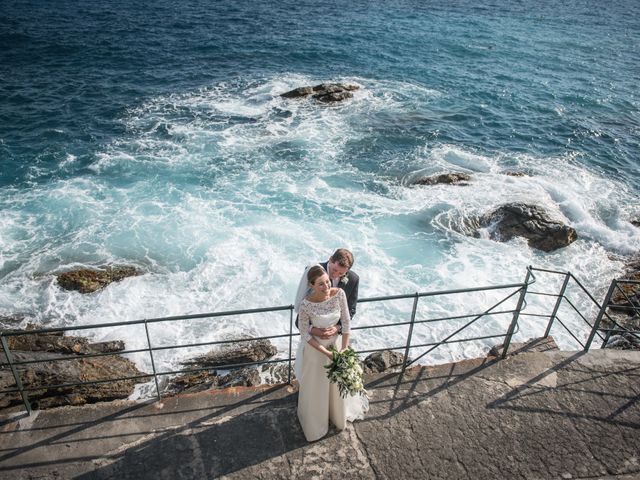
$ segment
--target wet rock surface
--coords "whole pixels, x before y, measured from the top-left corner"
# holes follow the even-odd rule
[[[277,348],[267,340],[246,340],[238,343],[226,345],[218,349],[213,350],[205,355],[181,362],[185,365],[193,368],[206,367],[217,367],[254,362],[258,362],[269,359],[277,353]]]
[[[434,185],[443,184],[452,185],[467,186],[472,179],[471,175],[464,173],[459,172],[457,173],[445,173],[437,175],[422,178],[413,183],[419,185]]]
[[[39,325],[30,325],[25,330],[5,330],[5,333],[22,333],[5,337],[13,362],[35,362],[22,365],[15,365],[24,388],[33,390],[26,392],[33,408],[46,408],[65,405],[75,405],[126,398],[132,394],[136,383],[147,382],[148,378],[122,380],[114,382],[64,387],[54,387],[57,385],[96,381],[145,375],[131,361],[116,354],[126,348],[123,341],[113,341],[92,343],[88,338],[76,336],[65,336],[60,332],[30,333],[39,328]],[[16,383],[3,348],[0,348],[0,390],[16,389]],[[22,398],[18,392],[0,394],[0,409],[22,404]],[[92,354],[108,354],[100,357],[85,357]]]
[[[479,220],[479,227],[488,229],[490,238],[500,241],[508,241],[515,237],[522,237],[526,239],[531,247],[548,252],[565,247],[572,243],[578,238],[576,230],[551,217],[549,213],[540,206],[521,203],[512,203],[503,205],[484,215]]]
[[[352,84],[332,83],[324,83],[314,86],[310,86],[300,87],[281,94],[281,97],[286,98],[301,98],[310,97],[322,103],[333,103],[342,101],[353,97],[352,91],[358,90],[360,87]]]
[[[214,388],[223,388],[233,386],[255,386],[262,383],[260,372],[266,365],[260,367],[252,366],[236,368],[223,372],[218,371],[228,366],[267,360],[277,354],[277,348],[267,340],[247,340],[234,344],[230,344],[201,356],[181,362],[185,370],[192,369],[203,369],[199,371],[181,374],[170,380],[164,393],[171,395],[179,393],[190,393],[208,390]]]
[[[58,283],[63,289],[75,291],[86,294],[95,292],[114,282],[118,282],[128,277],[141,275],[141,272],[134,267],[124,266],[114,266],[101,269],[78,269],[65,272],[57,275],[57,279]]]

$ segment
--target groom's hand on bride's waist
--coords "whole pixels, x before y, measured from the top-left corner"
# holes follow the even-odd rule
[[[327,339],[332,337],[339,333],[339,329],[337,325],[330,327],[325,328],[321,328],[313,327],[311,330],[311,334],[316,337],[324,339]]]

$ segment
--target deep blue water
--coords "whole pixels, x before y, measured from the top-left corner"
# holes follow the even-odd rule
[[[640,3],[634,0],[594,1],[337,1],[321,2],[187,1],[3,1],[0,16],[0,314],[23,313],[49,323],[88,322],[289,303],[303,263],[324,259],[336,246],[352,247],[363,282],[361,296],[520,280],[528,263],[572,270],[598,290],[621,268],[620,258],[639,250],[640,235],[628,220],[640,217],[638,161],[640,129]],[[458,234],[463,218],[512,199],[541,203],[579,230],[580,241],[554,254],[542,254],[517,241],[504,244]],[[137,265],[148,274],[89,298],[60,290],[51,274],[76,266],[92,266],[122,262]],[[280,92],[325,81],[348,81],[362,86],[353,99],[335,108],[280,99]],[[470,187],[418,189],[409,184],[419,175],[465,170],[476,178]],[[246,329],[271,333],[272,328],[255,320]],[[505,177],[509,170],[526,171],[527,177]],[[226,326],[231,334],[246,327]],[[361,314],[360,321],[378,321]]]

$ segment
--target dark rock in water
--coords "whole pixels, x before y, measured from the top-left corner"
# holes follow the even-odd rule
[[[184,365],[195,365],[199,367],[214,367],[263,361],[271,357],[277,353],[277,348],[267,340],[261,340],[255,341],[247,340],[224,347],[219,350],[214,350],[205,355],[183,362]]]
[[[482,216],[479,221],[480,227],[490,227],[490,238],[502,241],[507,241],[517,236],[526,238],[530,246],[547,252],[567,246],[577,239],[577,233],[575,229],[551,218],[549,214],[540,206],[517,203],[503,205],[491,212]]]
[[[528,176],[526,173],[518,171],[507,171],[503,173],[508,176],[519,177],[523,177]]]
[[[442,184],[457,185],[466,186],[471,179],[471,175],[464,173],[447,173],[443,174],[427,177],[420,179],[415,182],[416,185],[431,185]]]
[[[60,286],[65,289],[78,291],[81,293],[91,293],[101,289],[113,282],[117,282],[128,277],[140,275],[140,271],[133,267],[123,266],[118,266],[114,267],[109,267],[100,270],[84,269],[73,270],[57,275],[57,279]]]
[[[145,382],[149,379],[131,379],[87,385],[80,385],[54,388],[55,385],[129,377],[144,375],[131,361],[117,355],[88,358],[72,355],[67,359],[59,361],[51,361],[62,356],[58,353],[38,351],[32,352],[12,351],[13,359],[17,362],[36,360],[43,362],[15,366],[21,377],[24,388],[37,388],[28,392],[29,400],[34,408],[46,408],[65,405],[75,405],[126,398],[132,394],[136,383]],[[3,362],[0,366],[0,390],[16,388],[15,381],[9,366]],[[0,394],[0,409],[23,403],[18,392]]]
[[[542,352],[560,350],[552,336],[545,338],[538,338],[530,339],[524,342],[511,342],[507,354],[509,356],[515,355],[523,353]],[[504,349],[504,344],[500,344],[492,347],[487,355],[497,357],[501,356]]]
[[[366,357],[363,363],[363,369],[365,374],[376,373],[380,373],[390,369],[402,366],[404,359],[404,354],[390,350],[386,350],[381,352],[375,352]]]
[[[630,223],[636,227],[640,228],[640,219],[632,219],[634,220],[630,220]]]
[[[350,84],[332,83],[324,83],[312,87],[308,86],[304,87],[300,87],[285,93],[281,94],[281,97],[288,98],[302,98],[310,96],[318,101],[325,103],[330,103],[342,101],[353,97],[352,91],[359,89],[359,86]]]
[[[300,87],[284,93],[279,96],[287,98],[296,98],[305,97],[314,93],[313,87],[307,86],[305,87]]]
[[[325,103],[330,103],[339,102],[353,97],[353,93],[346,91],[341,92],[334,92],[322,94],[317,94],[313,95],[313,98],[320,102]]]

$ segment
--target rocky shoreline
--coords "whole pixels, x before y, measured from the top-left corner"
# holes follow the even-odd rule
[[[39,327],[31,325],[22,330],[10,326],[25,322],[25,318],[14,316],[0,318],[5,338],[14,362],[28,362],[16,367],[33,408],[41,409],[67,405],[78,405],[129,398],[133,393],[137,384],[149,382],[153,377],[150,373],[140,371],[133,362],[119,354],[125,351],[125,341],[93,342],[84,337],[63,335],[59,332],[31,333]],[[165,396],[198,392],[211,389],[266,384],[285,383],[289,380],[288,362],[276,360],[278,349],[267,340],[255,340],[244,338],[222,347],[216,347],[206,354],[182,361],[181,369],[186,371],[161,382],[161,394]],[[86,269],[59,274],[60,285],[84,293],[92,293],[128,276],[141,274],[136,269],[125,267],[107,267],[99,271]],[[613,296],[608,313],[618,324],[629,330],[640,331],[640,284],[623,283]],[[371,354],[361,361],[365,374],[397,370],[405,360],[401,353],[388,350]],[[640,344],[637,333],[616,333],[608,340],[607,348],[638,349]],[[3,353],[0,365],[0,390],[16,389],[15,379]],[[19,392],[0,393],[0,410],[18,409],[23,405]],[[628,262],[622,278],[640,281],[640,255]],[[602,326],[606,328],[618,328],[605,316]],[[256,366],[243,366],[243,363],[266,362]],[[122,378],[116,381],[106,381],[114,378]],[[501,235],[508,236],[503,229]]]
[[[49,333],[33,333],[38,326],[31,326],[23,330],[4,331],[14,334],[6,337],[13,363],[29,362],[15,365],[33,409],[43,409],[68,405],[80,405],[129,398],[133,393],[137,384],[149,382],[154,376],[140,371],[132,361],[120,355],[125,349],[124,341],[117,341],[93,343],[84,337],[63,335],[59,332]],[[186,372],[177,375],[162,383],[161,392],[162,396],[171,396],[182,393],[193,393],[218,388],[283,383],[288,382],[288,362],[275,360],[278,349],[267,340],[240,339],[237,343],[214,349],[207,353],[182,362],[181,366]],[[397,352],[386,351],[373,353],[362,361],[364,373],[377,373],[394,370],[402,365],[404,356]],[[16,389],[15,380],[2,350],[3,360],[0,364],[0,390]],[[14,410],[22,407],[23,402],[19,392],[0,393],[0,410]],[[242,364],[271,361],[261,365],[242,366]],[[83,384],[86,382],[99,382],[94,384]],[[122,378],[116,381],[108,381],[116,378]]]

